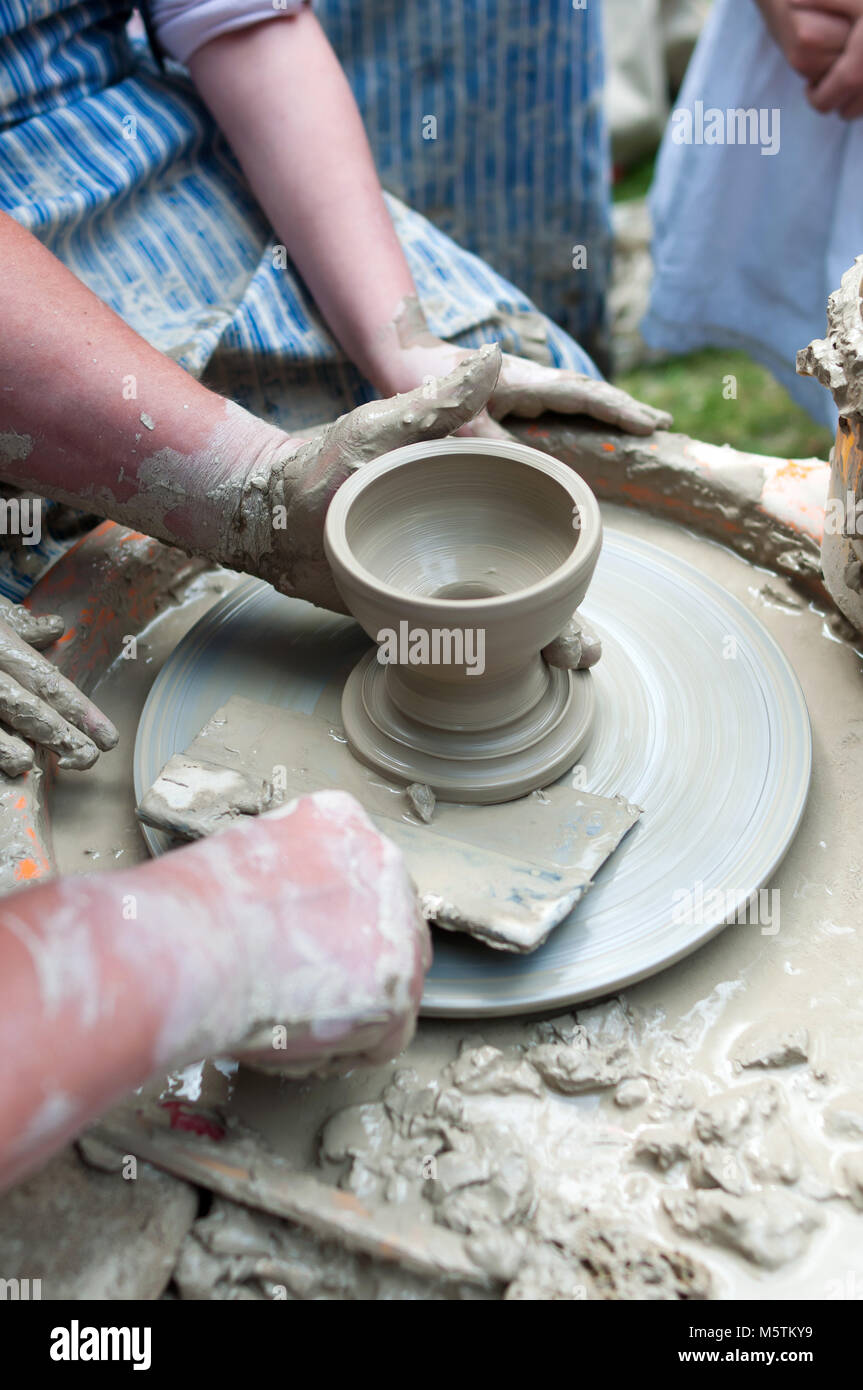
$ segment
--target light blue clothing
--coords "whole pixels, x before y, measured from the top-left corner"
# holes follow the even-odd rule
[[[129,4],[119,0],[0,0],[0,207],[36,234],[72,271],[153,345],[253,412],[293,430],[330,419],[373,394],[327,331],[300,277],[275,254],[275,239],[222,136],[180,68],[159,71],[146,45],[128,38]],[[410,140],[419,141],[419,125],[409,128],[392,113],[425,106],[411,70],[400,62],[385,21],[404,34],[396,11],[411,10],[428,70],[448,67],[453,16],[482,18],[483,37],[494,40],[493,15],[500,19],[501,42],[472,52],[477,74],[467,95],[483,110],[486,65],[501,61],[511,75],[514,105],[526,121],[532,92],[548,124],[550,102],[561,102],[562,123],[585,85],[576,72],[562,89],[558,65],[546,85],[521,92],[519,73],[536,72],[533,64],[513,66],[516,35],[527,43],[533,19],[546,54],[553,39],[533,0],[440,0],[422,5],[334,2],[323,5],[325,22],[342,24],[362,99],[369,74],[356,54],[381,53],[372,65],[379,84],[373,133],[379,158],[390,147],[389,171],[400,170],[410,188],[428,178],[413,169]],[[538,315],[527,295],[392,196],[389,205],[433,332],[468,346],[498,338],[506,349],[598,375],[590,358],[562,329]],[[529,185],[545,189],[563,178],[562,141],[553,162],[537,150],[533,167],[525,163],[524,149],[536,145],[525,128],[518,137],[502,110],[493,115],[510,147],[494,144],[481,177],[468,164],[454,194],[454,207],[470,191],[468,217],[479,223],[483,208],[501,243],[518,234],[525,254]],[[464,111],[444,83],[439,110],[443,141],[455,139],[452,110]],[[580,67],[594,69],[596,53],[582,53]],[[500,223],[509,199],[516,210]],[[577,57],[570,37],[566,53]]]
[[[795,375],[796,351],[825,332],[826,300],[863,246],[863,122],[818,114],[805,101],[805,81],[792,70],[768,32],[753,0],[717,0],[693,57],[675,109],[695,111],[695,102],[726,112],[740,108],[766,111],[765,135],[778,116],[779,149],[775,154],[762,154],[760,144],[675,144],[673,116],[662,145],[650,202],[654,225],[655,276],[649,311],[641,330],[649,344],[679,353],[710,345],[744,349],[766,366],[816,420],[834,429],[837,415],[830,394],[815,381]]]

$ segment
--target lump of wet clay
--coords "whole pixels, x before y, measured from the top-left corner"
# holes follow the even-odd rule
[[[824,1112],[823,1121],[825,1132],[832,1138],[858,1140],[863,1139],[863,1095],[856,1093],[847,1093],[833,1100]]]
[[[637,1140],[633,1152],[634,1158],[666,1172],[679,1162],[688,1158],[689,1154],[687,1136],[681,1131],[672,1127],[658,1127],[647,1129]]]
[[[154,828],[189,839],[203,838],[245,816],[254,816],[271,807],[275,800],[272,784],[257,775],[177,754],[166,763],[152,787],[145,794],[135,812],[139,819]]]
[[[611,1043],[608,1047],[592,1046],[586,1036],[567,1045],[539,1044],[528,1049],[527,1059],[550,1088],[565,1094],[577,1094],[614,1087],[637,1071],[637,1062],[631,1048],[624,1042]]]
[[[753,1119],[752,1091],[738,1091],[730,1090],[707,1100],[697,1112],[694,1124],[696,1135],[704,1143],[735,1143]]]
[[[696,1188],[706,1189],[719,1188],[735,1196],[741,1196],[751,1185],[747,1173],[737,1153],[721,1144],[693,1145],[690,1154],[690,1164],[689,1175],[691,1184]]]
[[[493,1136],[478,1129],[462,1152],[452,1151],[443,1153],[437,1160],[435,1180],[425,1184],[423,1194],[437,1209],[436,1219],[457,1232],[472,1235],[510,1226],[514,1227],[526,1221],[535,1200],[533,1178],[530,1162],[526,1154],[514,1150],[500,1151]]]
[[[406,789],[406,794],[412,809],[425,824],[432,824],[436,802],[436,798],[431,788],[424,784],[418,783],[410,783]]]
[[[770,1270],[776,1270],[799,1256],[806,1250],[813,1232],[823,1224],[823,1218],[812,1206],[787,1194],[763,1190],[738,1197],[716,1188],[692,1193],[672,1192],[664,1196],[663,1205],[675,1227],[682,1233],[735,1251],[750,1262]]]
[[[738,1042],[732,1055],[733,1060],[741,1069],[760,1068],[780,1068],[806,1062],[809,1056],[809,1037],[806,1028],[799,1028],[781,1033],[766,1033],[753,1029],[748,1030]]]
[[[453,1085],[463,1092],[469,1094],[484,1094],[511,1095],[515,1093],[522,1093],[539,1097],[543,1091],[542,1083],[535,1069],[523,1058],[511,1058],[490,1044],[479,1047],[464,1049],[456,1061],[447,1070]]]
[[[842,1175],[847,1187],[847,1196],[857,1210],[863,1211],[863,1153],[858,1152],[846,1156],[842,1163]]]
[[[646,1103],[651,1095],[648,1083],[644,1078],[635,1078],[620,1083],[616,1089],[614,1096],[614,1102],[619,1108],[627,1110],[636,1108]]]
[[[779,1118],[775,1118],[761,1127],[761,1133],[747,1146],[746,1153],[747,1166],[752,1177],[759,1184],[777,1183],[790,1184],[796,1183],[802,1175],[802,1165],[792,1132],[787,1122]]]
[[[179,1248],[195,1218],[198,1204],[195,1188],[138,1160],[133,1181],[129,1173],[130,1156],[120,1154],[121,1171],[108,1172],[109,1161],[102,1150],[98,1170],[72,1146],[55,1155],[48,1164],[0,1197],[0,1269],[4,1278],[41,1279],[41,1297],[46,1300],[149,1300],[159,1298],[169,1282]]]

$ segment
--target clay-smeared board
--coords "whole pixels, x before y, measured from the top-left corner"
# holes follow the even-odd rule
[[[266,807],[274,786],[282,800],[324,788],[340,788],[354,795],[404,854],[426,918],[447,930],[464,932],[499,950],[534,951],[583,897],[598,870],[638,819],[639,811],[620,798],[598,797],[563,783],[504,805],[463,805],[438,802],[429,824],[415,814],[403,788],[386,782],[351,756],[340,727],[315,717],[235,697],[217,711],[183,754],[172,757],[141,801],[138,815],[153,827],[191,838],[210,833],[238,814],[253,814]]]
[[[607,993],[672,963],[708,939],[766,883],[793,838],[808,794],[811,754],[808,714],[797,679],[775,642],[744,606],[691,566],[640,540],[609,529],[584,612],[603,637],[603,659],[592,672],[598,705],[592,739],[583,759],[586,790],[604,796],[622,795],[644,813],[586,895],[540,949],[525,957],[496,952],[459,936],[439,933],[423,999],[424,1013],[454,1016],[499,1015],[554,1008]],[[214,711],[236,694],[338,722],[340,685],[368,641],[355,623],[279,596],[260,582],[248,581],[212,609],[180,643],[155,682],[140,722],[135,753],[135,791],[139,799],[171,756],[187,747]],[[157,832],[147,831],[152,850],[161,848]],[[758,924],[739,924],[733,931],[760,931]]]

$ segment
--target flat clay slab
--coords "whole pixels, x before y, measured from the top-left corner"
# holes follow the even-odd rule
[[[594,875],[641,814],[621,797],[601,797],[562,783],[510,803],[482,806],[437,802],[432,811],[418,789],[412,796],[400,785],[387,783],[352,757],[339,727],[319,718],[236,696],[216,712],[186,750],[170,759],[138,807],[139,817],[154,828],[186,838],[198,838],[279,801],[324,788],[341,788],[353,794],[404,854],[426,918],[440,927],[472,936],[498,949],[525,953],[540,946],[589,889]]]

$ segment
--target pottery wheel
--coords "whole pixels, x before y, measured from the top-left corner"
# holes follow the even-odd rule
[[[637,538],[609,529],[583,612],[603,637],[603,658],[592,674],[597,707],[590,741],[580,760],[579,784],[598,795],[621,795],[643,808],[643,817],[597,876],[595,885],[543,947],[527,957],[504,954],[439,930],[423,1000],[423,1014],[448,1016],[500,1015],[557,1008],[612,992],[680,959],[715,934],[771,876],[792,841],[805,805],[810,773],[811,741],[806,703],[793,670],[767,631],[735,598],[691,565]],[[213,607],[180,642],[153,685],[138,727],[133,767],[138,800],[170,757],[186,747],[218,706],[235,694],[338,721],[341,686],[369,640],[355,623],[276,594],[268,585],[250,579]],[[151,852],[161,853],[167,842],[158,832],[142,827]],[[731,930],[759,931],[747,920]]]

